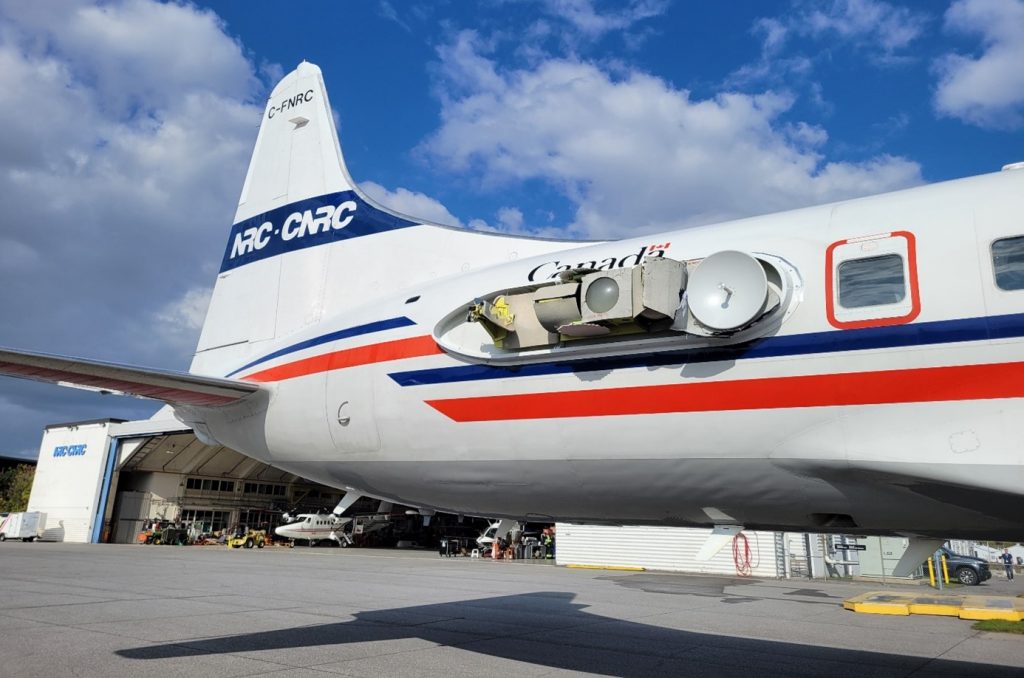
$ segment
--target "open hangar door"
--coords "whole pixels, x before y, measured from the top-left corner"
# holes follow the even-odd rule
[[[127,422],[109,419],[48,426],[44,432],[29,510],[47,513],[47,527],[42,540],[87,543],[134,543],[140,534],[154,519],[183,524],[195,537],[243,524],[272,533],[285,512],[324,513],[334,510],[344,491],[315,483],[243,455],[229,448],[203,444],[189,428],[162,411],[153,419]],[[417,511],[364,497],[345,513],[354,517],[353,532],[359,545],[428,547],[437,543],[440,537],[469,531],[477,535],[488,523],[439,513],[427,525]]]
[[[240,523],[272,531],[281,521],[281,514],[289,509],[330,511],[342,497],[340,490],[317,484],[243,455],[227,447],[206,445],[176,421],[144,421],[125,423],[111,428],[111,448],[116,451],[117,459],[105,498],[103,526],[95,542],[133,543],[148,523],[156,519],[183,523],[194,532],[207,534]]]

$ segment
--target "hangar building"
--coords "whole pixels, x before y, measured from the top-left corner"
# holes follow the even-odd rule
[[[334,508],[342,491],[313,483],[224,447],[205,445],[194,436],[191,429],[172,418],[132,421],[106,419],[48,426],[45,430],[28,510],[47,513],[47,527],[42,540],[94,543],[132,543],[145,524],[154,519],[181,521],[207,533],[239,523],[271,527],[278,525],[282,511],[294,508],[311,511]]]

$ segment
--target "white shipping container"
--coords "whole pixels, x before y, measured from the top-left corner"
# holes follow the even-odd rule
[[[40,537],[45,529],[46,513],[33,511],[34,512],[12,513],[0,524],[0,542],[9,539],[20,539],[24,541],[32,541]]]

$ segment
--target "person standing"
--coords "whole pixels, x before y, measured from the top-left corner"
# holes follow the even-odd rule
[[[1004,566],[1005,567],[1007,580],[1013,581],[1014,577],[1014,558],[1008,549],[1004,549],[1004,553],[1000,555],[1000,559]]]

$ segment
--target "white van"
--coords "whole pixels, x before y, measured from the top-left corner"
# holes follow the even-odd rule
[[[21,513],[12,513],[6,516],[0,524],[0,542],[9,539],[20,539],[26,542],[31,542],[40,537],[45,529],[46,513],[40,512],[25,512]]]

